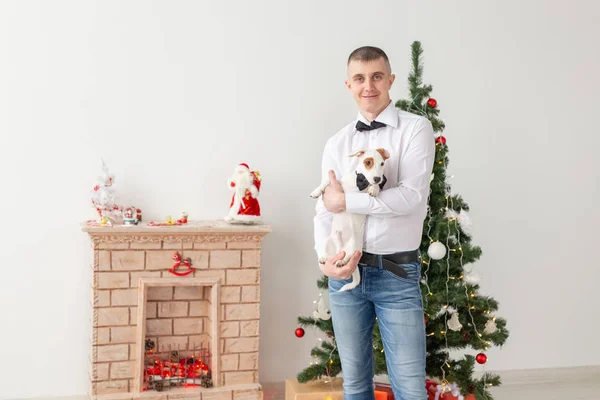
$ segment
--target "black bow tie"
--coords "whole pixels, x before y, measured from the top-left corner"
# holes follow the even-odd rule
[[[358,121],[356,125],[356,129],[361,132],[364,131],[368,131],[386,126],[386,124],[376,121],[372,121],[370,125],[368,125],[362,122],[363,121]]]

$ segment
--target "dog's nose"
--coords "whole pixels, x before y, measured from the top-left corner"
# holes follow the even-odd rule
[[[375,177],[373,178],[375,183],[379,183],[381,181],[381,177]]]

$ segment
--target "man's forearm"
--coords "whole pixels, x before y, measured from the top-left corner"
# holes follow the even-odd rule
[[[345,197],[345,211],[351,213],[373,215],[381,217],[390,217],[410,214],[422,203],[423,199],[422,190],[417,190],[401,186],[382,190],[376,198],[366,193],[347,193]]]

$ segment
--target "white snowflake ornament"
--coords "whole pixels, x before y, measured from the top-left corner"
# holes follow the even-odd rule
[[[459,320],[458,317],[458,313],[456,312],[455,311],[452,315],[451,319],[448,322],[448,328],[451,330],[455,331],[459,331],[462,329],[462,325]]]
[[[489,319],[486,324],[484,329],[484,333],[489,334],[493,334],[497,329],[496,323],[495,323],[494,319]]]
[[[467,274],[463,276],[463,282],[466,284],[472,285],[476,285],[479,284],[480,280],[481,279],[477,276],[472,274]]]
[[[463,209],[458,215],[458,221],[460,225],[460,226],[464,233],[470,236],[472,235],[472,222],[469,213]]]
[[[329,310],[325,307],[324,303],[323,298],[322,296],[319,300],[317,307],[317,310],[313,311],[313,316],[317,319],[325,320],[329,320],[331,317]]]

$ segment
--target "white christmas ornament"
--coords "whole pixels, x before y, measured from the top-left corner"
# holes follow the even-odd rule
[[[458,311],[451,306],[444,307],[446,306],[442,306],[440,310],[435,316],[436,319],[442,316],[446,313],[450,314],[451,315],[457,312]]]
[[[484,329],[484,333],[489,334],[493,334],[497,329],[497,327],[495,322],[493,319],[489,319],[486,324]]]
[[[470,236],[472,235],[472,222],[470,216],[467,211],[463,210],[461,210],[458,216],[458,221],[464,233]]]
[[[435,176],[435,175],[433,172],[430,177],[430,182],[432,182]]]
[[[458,317],[458,313],[456,312],[454,313],[453,313],[451,318],[448,322],[448,328],[454,331],[460,331],[462,327],[462,325],[459,320]]]
[[[441,242],[437,241],[436,241],[432,243],[431,243],[429,247],[427,252],[430,258],[436,260],[443,259],[446,254],[446,248]]]
[[[476,285],[480,282],[480,278],[478,276],[474,275],[470,274],[472,275],[464,275],[463,278],[463,282],[467,284],[474,285]]]
[[[450,209],[446,211],[446,218],[451,219],[456,219],[464,233],[470,236],[472,235],[472,222],[470,216],[467,211],[463,209],[458,213],[454,210]]]
[[[329,320],[331,317],[329,310],[325,307],[324,303],[323,298],[322,296],[319,301],[317,306],[317,310],[313,311],[313,316],[317,319],[325,320]]]
[[[448,209],[445,214],[446,218],[451,219],[458,219],[458,215],[459,215],[455,210],[449,209]]]

